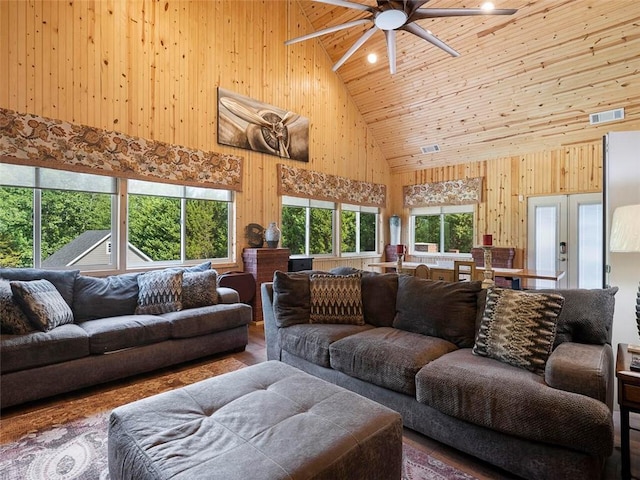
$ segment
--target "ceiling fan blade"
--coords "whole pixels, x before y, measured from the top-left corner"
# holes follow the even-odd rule
[[[338,6],[355,9],[359,10],[366,11],[373,13],[374,9],[369,6],[351,2],[344,0],[312,0],[318,3],[323,3],[331,5]]]
[[[384,32],[386,37],[387,43],[387,49],[389,62],[390,72],[392,75],[396,73],[396,34],[395,30],[388,30]]]
[[[442,49],[451,55],[457,58],[461,54],[455,50],[439,39],[431,33],[421,27],[415,23],[409,23],[400,28],[409,32],[425,40]]]
[[[511,15],[517,12],[517,9],[496,9],[487,11],[480,8],[418,8],[411,16],[410,21],[431,18],[458,16],[494,15]]]
[[[368,23],[372,21],[371,17],[366,19],[361,19],[330,27],[314,32],[310,34],[295,38],[285,41],[285,45],[290,45],[299,42],[303,41],[334,32],[351,27]]]
[[[334,72],[348,60],[356,51],[358,49],[379,29],[375,25],[363,34],[351,47],[343,56],[333,67],[332,69]]]

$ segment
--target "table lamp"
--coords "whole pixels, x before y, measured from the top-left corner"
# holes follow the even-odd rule
[[[611,252],[631,252],[640,253],[640,204],[632,205],[622,206],[615,209],[612,220],[609,248]],[[636,321],[640,337],[640,284],[636,299]]]

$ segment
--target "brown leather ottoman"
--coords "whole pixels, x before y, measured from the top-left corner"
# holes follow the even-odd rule
[[[130,479],[222,479],[226,480],[269,479],[350,479],[400,479],[402,466],[402,420],[398,413],[361,396],[279,362],[269,361],[151,397],[114,409],[110,418],[108,445],[109,472],[111,480]]]

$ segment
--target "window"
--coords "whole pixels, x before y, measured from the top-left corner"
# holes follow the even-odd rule
[[[162,262],[198,260],[208,258],[229,258],[231,249],[229,230],[231,223],[231,191],[208,189],[134,180],[130,180],[128,188],[128,241],[143,254],[132,258],[131,264],[138,265],[148,262]]]
[[[333,245],[334,231],[334,221],[335,203],[331,202],[284,196],[282,210],[282,245],[290,250],[292,255],[330,255],[334,253]]]
[[[378,208],[372,207],[368,207],[345,204],[341,204],[340,220],[341,254],[356,253],[375,252],[376,248]]]
[[[111,177],[0,163],[0,266],[56,268],[78,268],[82,270],[125,269],[129,266],[139,266],[155,262],[186,262],[208,259],[230,259],[233,227],[232,214],[232,195],[230,191],[119,179]],[[119,237],[128,239],[125,255],[118,255]],[[128,217],[119,229],[118,211],[128,212]],[[129,203],[118,206],[120,198]],[[118,197],[118,191],[128,194]]]
[[[427,207],[412,209],[411,214],[412,247],[415,254],[426,253],[470,253],[473,245],[474,233],[474,206],[459,206]]]
[[[86,269],[110,267],[114,266],[113,253],[107,253],[104,243],[109,240],[114,230],[114,216],[117,188],[115,179],[101,176],[73,173],[49,169],[0,164],[0,255],[0,265],[20,267],[67,268],[81,266]]]

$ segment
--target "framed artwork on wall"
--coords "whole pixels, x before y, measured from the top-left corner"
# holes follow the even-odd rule
[[[309,120],[301,115],[266,104],[219,87],[218,92],[218,143],[246,149],[286,158],[307,162],[309,161]]]

